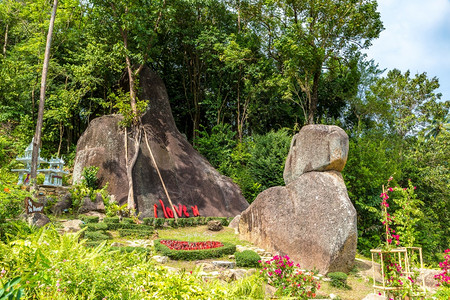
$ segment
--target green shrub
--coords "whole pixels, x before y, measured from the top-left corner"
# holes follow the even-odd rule
[[[121,222],[125,224],[133,224],[135,223],[133,219],[134,218],[122,218],[122,221]]]
[[[90,167],[85,167],[82,172],[82,183],[87,187],[92,190],[96,190],[98,187],[98,180],[97,175],[99,168],[94,166],[88,166]]]
[[[93,241],[97,241],[106,240],[110,239],[110,236],[100,231],[87,231],[84,233],[84,237],[89,240]]]
[[[155,250],[163,255],[168,257],[174,260],[188,260],[188,261],[205,259],[221,257],[221,256],[233,254],[236,250],[236,246],[230,243],[224,242],[222,247],[203,250],[171,250],[166,246],[160,243],[160,240],[155,240],[154,243]]]
[[[223,227],[224,225],[224,227],[228,226],[229,222],[228,223],[228,218],[224,217],[219,217],[215,218],[215,219],[220,221]]]
[[[177,227],[177,221],[176,223],[174,219],[170,219],[166,222],[168,222],[168,226],[173,227]]]
[[[178,218],[176,222],[178,227],[185,227],[186,223],[185,220],[187,219],[182,218]]]
[[[348,289],[349,287],[347,284],[347,274],[346,274],[342,272],[332,272],[327,274],[327,275],[331,280],[331,284],[333,287],[342,288]]]
[[[136,229],[118,229],[118,230],[120,237],[130,236],[140,238],[149,238],[153,231],[144,230]]]
[[[0,289],[0,300],[7,300],[5,299],[12,300],[17,299],[17,300],[21,298],[23,293],[23,289],[21,288],[20,287],[20,283],[16,288],[15,285],[17,285],[21,280],[20,276],[15,278],[5,283]]]
[[[199,220],[197,221],[199,225],[204,225],[208,222],[206,222],[206,218],[204,217],[198,217],[197,219]]]
[[[130,253],[134,252],[143,253],[151,253],[151,249],[150,248],[138,247],[133,247],[129,246],[119,247],[113,246],[115,247],[110,247],[110,250],[114,250],[118,251],[122,253]]]
[[[143,220],[142,220],[144,224],[150,226],[154,226],[154,219],[156,218],[143,218]]]
[[[103,220],[103,222],[108,223],[118,223],[120,222],[120,218],[117,216],[113,217],[105,217]]]
[[[104,231],[108,229],[108,225],[105,223],[88,223],[80,227],[87,227],[86,231]]]
[[[106,223],[108,228],[108,230],[128,229],[149,230],[150,231],[154,229],[154,227],[152,226],[143,225],[139,224],[131,223],[133,224],[119,223]]]
[[[165,222],[165,219],[163,218],[158,218],[154,219],[154,227],[157,228],[162,228]]]
[[[241,267],[257,267],[260,265],[259,261],[261,260],[260,256],[255,252],[251,250],[243,250],[245,251],[235,253],[236,265],[236,266]]]
[[[89,223],[98,223],[99,221],[99,216],[82,216],[81,219],[84,223],[88,224]]]

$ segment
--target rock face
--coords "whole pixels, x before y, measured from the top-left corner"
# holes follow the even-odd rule
[[[290,150],[286,162],[283,176],[286,184],[297,178],[306,172],[315,171],[335,170],[341,173],[347,161],[349,144],[348,143],[348,137],[344,130],[337,126],[317,125],[307,125],[302,128],[301,132],[295,135],[292,140]]]
[[[41,213],[34,213],[26,216],[26,220],[29,225],[39,227],[39,228],[44,226],[49,223],[50,223],[50,220],[45,214]]]
[[[190,213],[191,207],[197,205],[200,215],[205,216],[221,216],[232,217],[246,209],[248,205],[237,185],[214,169],[189,143],[183,135],[176,128],[165,87],[161,79],[156,74],[145,68],[140,73],[141,92],[140,99],[150,99],[148,110],[142,117],[142,126],[144,132],[138,149],[139,153],[133,171],[133,184],[137,211],[141,213],[141,217],[154,217],[154,204],[158,205],[158,217],[163,217],[159,198],[167,208],[169,204],[150,154],[146,143],[150,146],[172,201],[175,206],[179,204],[186,205]],[[128,184],[126,173],[125,146],[125,130],[120,128],[118,124],[123,118],[118,115],[111,115],[94,119],[78,142],[73,176],[75,182],[79,180],[84,167],[94,165],[100,168],[98,174],[101,184],[109,183],[108,191],[121,206],[127,202]],[[133,146],[133,139],[128,136],[128,157],[131,158],[134,153]]]
[[[247,210],[241,213],[239,228],[240,236],[271,252],[290,256],[294,261],[299,262],[302,268],[309,269],[317,268],[323,275],[329,272],[340,271],[347,272],[353,267],[356,251],[357,236],[356,219],[356,211],[350,200],[340,171],[344,167],[348,151],[348,141],[341,141],[341,133],[337,134],[339,143],[334,143],[344,145],[343,149],[337,150],[329,145],[334,142],[325,142],[319,139],[315,146],[306,147],[323,158],[322,163],[305,150],[297,148],[304,143],[307,137],[320,135],[326,132],[333,134],[339,130],[321,125],[315,126],[306,126],[293,139],[292,146],[286,164],[289,176],[284,187],[273,187],[261,193]],[[345,153],[345,158],[331,159],[332,153],[326,154],[326,150]],[[292,161],[298,161],[301,166],[297,167]],[[313,132],[316,126],[318,132]],[[318,168],[325,171],[319,172]],[[329,163],[323,163],[327,159]],[[302,173],[297,175],[297,171]]]

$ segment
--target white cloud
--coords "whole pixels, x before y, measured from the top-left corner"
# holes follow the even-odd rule
[[[438,76],[441,85],[440,92],[442,92],[445,99],[450,99],[450,17],[450,1],[446,0],[378,0],[378,7],[385,29],[380,35],[379,39],[375,40],[372,47],[367,52],[369,57],[379,63],[381,68],[393,69],[397,68],[403,71],[409,70],[413,73],[427,72],[429,77]]]

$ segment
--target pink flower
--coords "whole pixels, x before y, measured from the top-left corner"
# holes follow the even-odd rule
[[[393,188],[389,187],[388,190],[390,192],[394,191],[393,190]]]

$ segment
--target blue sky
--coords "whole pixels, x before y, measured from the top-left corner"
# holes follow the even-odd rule
[[[380,69],[389,69],[397,68],[403,72],[410,70],[412,75],[419,73],[426,72],[429,78],[435,77],[439,79],[440,87],[437,91],[442,93],[442,100],[450,100],[450,0],[378,0],[378,7],[385,29],[367,52],[369,58],[374,59],[379,65]]]

